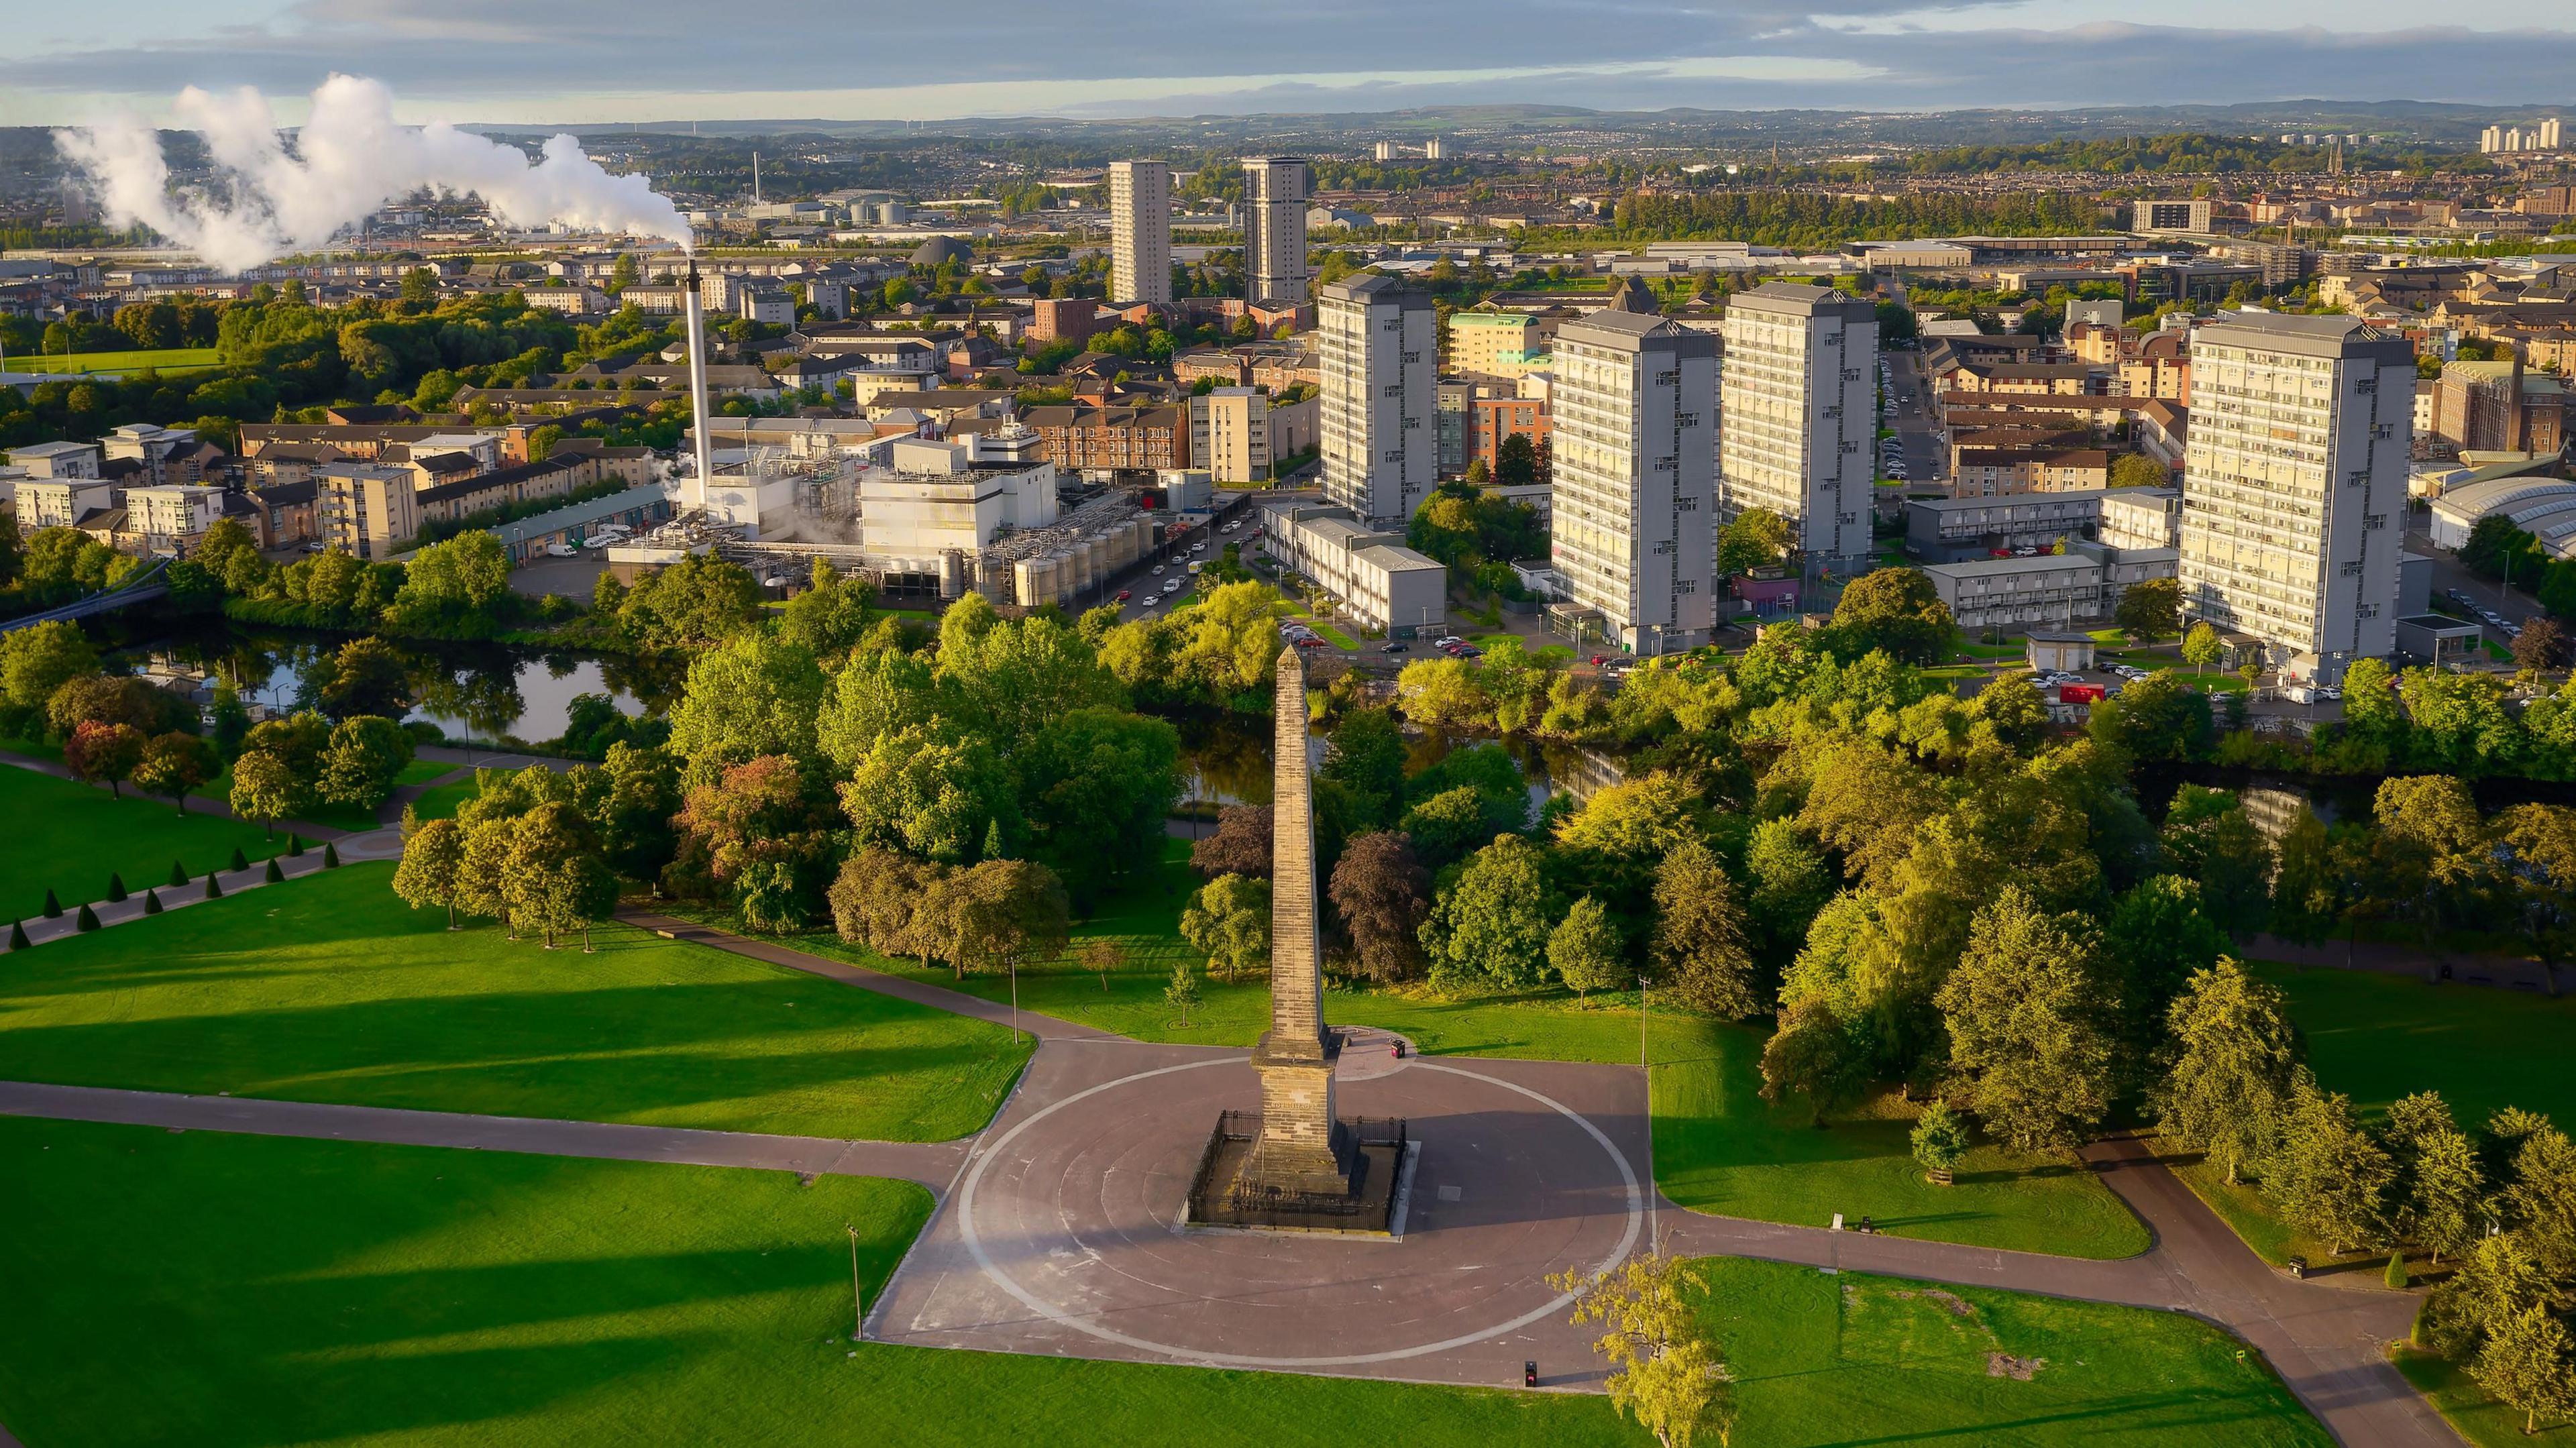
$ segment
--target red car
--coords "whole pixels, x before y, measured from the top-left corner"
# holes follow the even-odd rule
[[[1130,601],[1133,595],[1132,590],[1122,589],[1116,596],[1116,601],[1122,603]]]

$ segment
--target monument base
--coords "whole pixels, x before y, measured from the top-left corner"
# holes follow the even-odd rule
[[[1334,1121],[1332,1135],[1337,1157],[1348,1166],[1313,1189],[1280,1184],[1261,1171],[1255,1155],[1261,1143],[1261,1118],[1241,1113],[1223,1112],[1194,1175],[1181,1220],[1184,1228],[1392,1237],[1400,1235],[1402,1206],[1416,1144],[1409,1140],[1403,1119],[1355,1118]]]

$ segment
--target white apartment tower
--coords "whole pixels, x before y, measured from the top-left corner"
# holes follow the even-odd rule
[[[1875,430],[1874,370],[1879,332],[1874,304],[1823,287],[1770,282],[1731,297],[1722,323],[1725,348],[1720,396],[1725,425],[1719,440],[1722,510],[1729,519],[1750,508],[1766,508],[1790,523],[1798,549],[1826,561],[1864,559],[1871,551],[1872,449]]]
[[[1108,167],[1113,229],[1111,300],[1117,304],[1149,303],[1168,304],[1172,300],[1170,247],[1171,175],[1167,164],[1160,161],[1118,161]]]
[[[1560,327],[1553,348],[1551,529],[1553,565],[1576,601],[1602,615],[1605,636],[1640,657],[1679,651],[1709,643],[1715,619],[1714,574],[1716,339],[1652,314],[1607,309]]]
[[[1307,300],[1309,273],[1306,258],[1306,216],[1311,172],[1306,158],[1281,156],[1244,159],[1242,164],[1245,175],[1244,263],[1247,299],[1254,303],[1274,302],[1301,303]]]
[[[2349,317],[2237,312],[2192,333],[2193,414],[2184,463],[2179,575],[2186,614],[2261,641],[2270,664],[2296,676],[2333,681],[2353,659],[2392,653],[2416,377],[2412,347]]]
[[[1434,419],[1437,400],[1436,319],[1431,295],[1382,274],[1366,273],[1321,288],[1317,303],[1322,384],[1319,431],[1324,490],[1329,501],[1373,522],[1405,524],[1428,498],[1437,482],[1438,442]]]

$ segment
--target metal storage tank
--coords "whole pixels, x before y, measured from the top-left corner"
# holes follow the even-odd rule
[[[1014,566],[1015,580],[1014,598],[1022,607],[1034,607],[1055,601],[1057,564],[1053,558],[1020,559]]]

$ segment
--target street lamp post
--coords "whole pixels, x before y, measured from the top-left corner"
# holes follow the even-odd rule
[[[854,1329],[851,1341],[864,1341],[864,1307],[858,1256],[858,1236],[854,1224],[844,1222],[850,1240],[854,1303]]]

